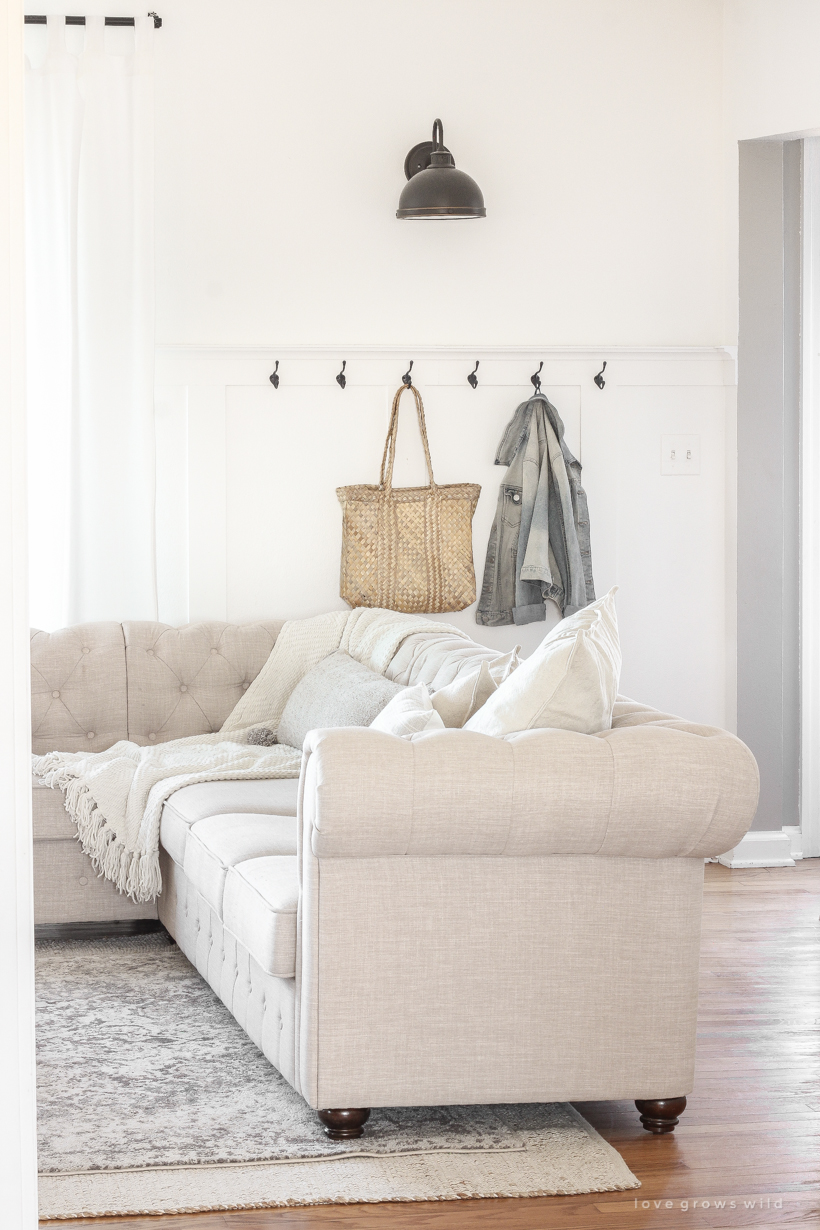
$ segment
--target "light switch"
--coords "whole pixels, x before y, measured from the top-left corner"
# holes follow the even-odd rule
[[[661,447],[661,474],[666,475],[700,475],[701,449],[700,436],[670,436],[662,436]]]

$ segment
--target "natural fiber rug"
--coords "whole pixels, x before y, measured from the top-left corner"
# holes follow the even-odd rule
[[[165,933],[98,941],[47,941],[37,944],[38,1113],[41,1217],[45,1219],[372,1201],[412,1201],[501,1196],[524,1196],[624,1190],[640,1186],[618,1154],[567,1104],[374,1109],[363,1139],[334,1143],[323,1135],[314,1112],[272,1067]]]

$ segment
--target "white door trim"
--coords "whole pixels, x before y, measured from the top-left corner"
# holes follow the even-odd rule
[[[803,143],[802,365],[800,433],[800,657],[801,762],[799,795],[803,856],[820,856],[820,137],[806,137]]]
[[[0,577],[0,782],[0,823],[4,845],[0,891],[0,934],[3,938],[0,974],[3,990],[0,1006],[0,1185],[3,1225],[26,1230],[37,1226],[37,1183],[35,1126],[32,867],[30,760],[29,647],[27,600],[25,422],[23,163],[23,10],[21,0],[0,0],[0,98]]]

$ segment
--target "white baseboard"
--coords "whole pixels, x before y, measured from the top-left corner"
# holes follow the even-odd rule
[[[784,826],[783,831],[790,836],[791,850],[791,856],[795,861],[799,861],[803,859],[802,839],[802,831],[800,826]]]
[[[802,858],[802,853],[793,854],[793,832],[790,828],[770,831],[750,831],[736,847],[721,856],[718,861],[729,868],[788,867],[795,866],[795,857]],[[796,828],[797,842],[798,848],[800,831]]]

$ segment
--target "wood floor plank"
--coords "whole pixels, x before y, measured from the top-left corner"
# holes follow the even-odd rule
[[[706,872],[696,1087],[679,1128],[672,1136],[654,1137],[641,1130],[633,1103],[578,1102],[578,1109],[619,1151],[643,1185],[637,1193],[568,1197],[315,1207],[158,1217],[79,1219],[70,1225],[116,1227],[126,1230],[402,1230],[607,1230],[611,1226],[621,1230],[713,1230],[748,1226],[763,1230],[787,1226],[820,1228],[820,1046],[820,963],[816,952],[820,933],[820,859],[810,859],[793,868],[733,870],[709,863]],[[40,1223],[52,1230],[65,1223]]]

